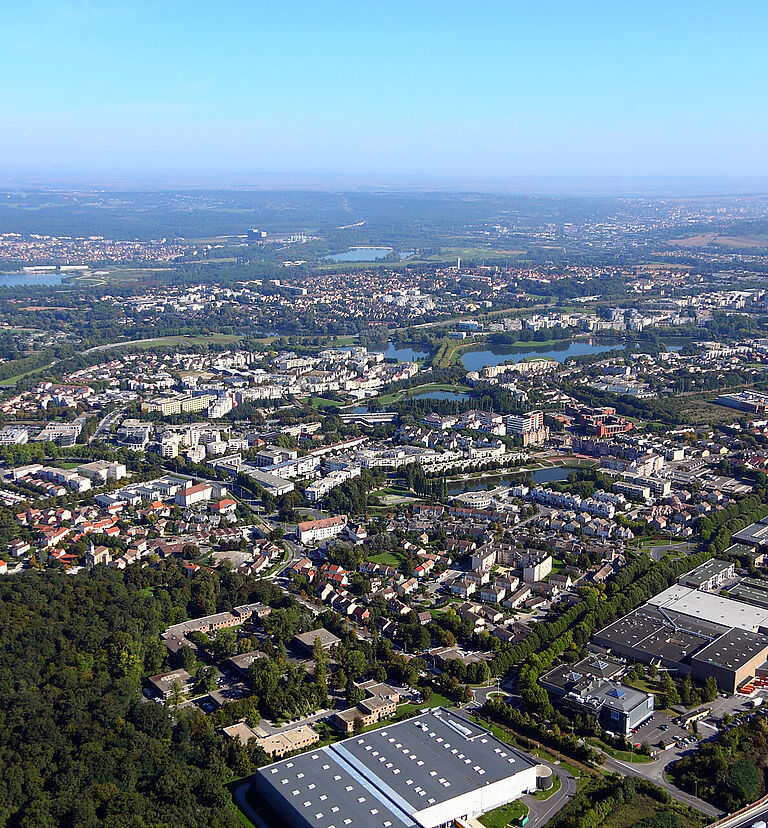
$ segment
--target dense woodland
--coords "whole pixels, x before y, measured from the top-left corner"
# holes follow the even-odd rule
[[[0,825],[46,828],[50,826],[211,827],[238,825],[224,782],[252,771],[260,760],[238,745],[224,742],[200,711],[179,711],[176,723],[166,706],[143,701],[139,690],[143,675],[155,674],[170,665],[157,635],[170,623],[187,616],[188,612],[235,605],[244,601],[275,598],[255,582],[233,574],[192,581],[174,564],[161,571],[132,568],[123,573],[101,567],[75,576],[50,572],[21,574],[0,582],[0,695]]]

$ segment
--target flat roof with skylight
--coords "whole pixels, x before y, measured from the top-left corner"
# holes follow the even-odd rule
[[[433,828],[457,817],[472,818],[518,798],[525,792],[536,790],[536,764],[469,720],[444,708],[434,708],[405,721],[392,724],[262,768],[255,777],[257,790],[289,824],[329,828]]]

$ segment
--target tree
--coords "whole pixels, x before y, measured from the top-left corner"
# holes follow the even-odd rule
[[[708,676],[705,681],[702,692],[702,700],[707,703],[715,701],[718,697],[719,690],[716,679],[712,676]]]
[[[197,692],[209,692],[215,688],[216,684],[215,678],[216,674],[216,670],[213,666],[202,667],[197,676],[196,687]]]
[[[665,671],[662,676],[660,683],[665,702],[663,706],[668,707],[681,703],[680,695],[674,682],[668,672]]]
[[[762,791],[762,780],[761,775],[755,767],[749,761],[742,759],[734,763],[727,773],[723,782],[724,793],[727,799],[729,810],[736,810],[757,799]]]
[[[197,662],[193,649],[189,646],[183,646],[179,651],[178,656],[178,660],[181,668],[191,673]]]
[[[176,709],[183,699],[183,693],[181,684],[178,680],[174,680],[171,684],[169,691],[168,703],[171,708]]]

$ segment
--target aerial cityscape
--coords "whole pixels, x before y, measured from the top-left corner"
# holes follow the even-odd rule
[[[765,828],[768,821],[768,188],[763,5],[679,4],[620,9],[601,4],[444,4],[247,3],[52,2],[7,11],[8,49],[1,55],[8,120],[0,144],[0,828]]]

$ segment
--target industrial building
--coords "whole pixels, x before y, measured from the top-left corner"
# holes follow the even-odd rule
[[[433,708],[407,720],[365,733],[264,767],[254,777],[258,793],[288,825],[306,828],[435,828],[454,825],[454,820],[469,820],[536,790],[539,778],[547,771],[479,726],[445,708]]]
[[[735,563],[716,559],[711,559],[683,575],[677,580],[680,585],[704,591],[713,592],[722,589],[724,585],[735,578]]]
[[[732,693],[757,673],[768,657],[768,609],[748,604],[694,588],[677,585],[665,590],[641,607],[609,625],[594,635],[592,642],[619,656],[643,663],[655,662],[682,675],[691,675],[702,681],[711,675],[715,677],[722,689]]]
[[[547,691],[560,700],[563,706],[594,715],[602,727],[609,731],[627,736],[651,716],[654,710],[654,698],[652,694],[624,685],[617,680],[626,669],[626,664],[610,657],[590,656],[575,664],[559,665],[541,677],[540,682]]]

